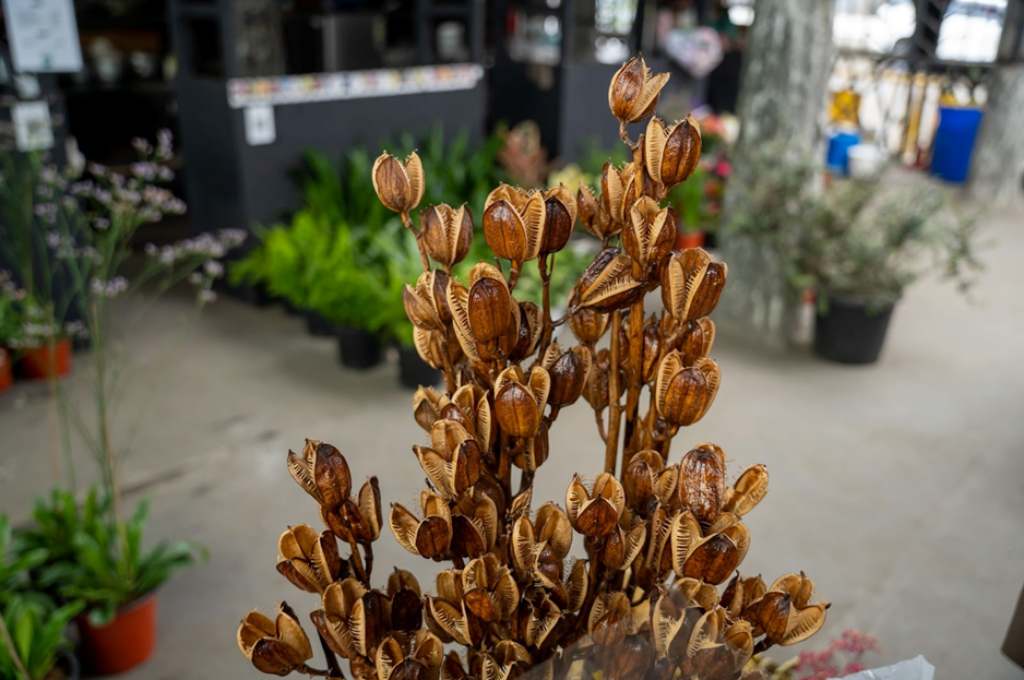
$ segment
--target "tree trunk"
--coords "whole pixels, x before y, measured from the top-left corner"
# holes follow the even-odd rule
[[[1024,128],[1021,124],[1020,113],[1024,108],[1024,63],[995,66],[990,80],[988,102],[974,153],[971,178],[971,194],[989,204],[1006,202],[1012,196],[1019,195],[1024,185]]]
[[[758,0],[746,50],[739,102],[740,134],[733,156],[733,174],[729,182],[723,224],[722,251],[730,266],[730,280],[721,306],[723,322],[773,345],[785,345],[792,338],[800,296],[788,289],[776,258],[760,243],[740,234],[729,234],[730,215],[747,211],[748,189],[758,179],[750,169],[748,159],[763,145],[781,146],[794,159],[812,159],[823,164],[823,138],[827,84],[833,61],[832,27],[834,8],[833,2],[807,2],[803,0]]]

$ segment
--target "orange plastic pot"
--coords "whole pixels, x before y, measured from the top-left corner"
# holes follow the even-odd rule
[[[17,362],[17,370],[19,377],[26,379],[33,380],[65,376],[71,371],[71,341],[65,338],[56,342],[52,347],[47,345],[23,350]]]
[[[0,391],[8,389],[13,383],[13,375],[10,355],[5,348],[0,348]]]
[[[86,616],[79,616],[78,623],[81,639],[81,658],[84,666],[91,673],[101,675],[121,673],[137,666],[148,659],[155,648],[157,599],[155,594],[151,594],[121,608],[114,619],[106,625],[97,627],[92,625]]]
[[[676,243],[675,246],[677,250],[682,250],[688,248],[693,248],[702,247],[705,242],[705,233],[702,231],[694,231],[692,232],[683,232],[677,233]]]

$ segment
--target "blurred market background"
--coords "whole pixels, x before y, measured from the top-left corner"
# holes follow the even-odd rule
[[[410,412],[413,388],[440,380],[416,355],[400,292],[421,270],[415,244],[375,195],[369,173],[379,150],[420,153],[428,183],[424,203],[467,204],[477,225],[487,193],[502,180],[530,187],[600,188],[603,163],[628,161],[606,107],[609,78],[635,52],[671,77],[657,109],[667,121],[693,115],[701,124],[704,152],[698,171],[668,196],[678,218],[677,247],[702,246],[729,263],[729,286],[718,311],[715,356],[724,373],[716,410],[686,434],[686,442],[718,441],[728,453],[731,478],[751,462],[769,466],[772,491],[750,523],[755,543],[745,571],[770,574],[805,568],[832,606],[824,632],[804,645],[770,652],[780,662],[802,653],[792,679],[815,678],[925,655],[942,678],[1023,678],[1024,610],[1015,612],[1024,579],[1024,372],[1020,360],[1024,330],[1024,1],[1020,0],[464,0],[3,0],[0,54],[0,514],[0,603],[8,629],[32,629],[40,654],[69,669],[60,631],[81,612],[22,598],[20,573],[39,574],[59,543],[64,570],[49,574],[51,591],[73,581],[101,624],[158,585],[155,650],[124,678],[243,678],[254,674],[233,640],[240,615],[297,596],[275,571],[275,541],[284,525],[320,520],[287,473],[284,454],[310,437],[332,442],[347,455],[357,481],[379,474],[385,502],[413,503],[422,478],[409,447],[423,437]],[[121,490],[124,517],[146,500],[145,547],[170,542],[151,564],[106,549],[115,541],[72,509],[96,485]],[[572,472],[601,466],[591,415],[583,403],[565,412],[538,484],[539,500],[559,499]],[[601,242],[579,228],[558,260],[552,285],[557,309]],[[430,565],[405,553],[385,530],[376,557],[432,581]],[[540,278],[524,274],[516,294],[539,295]],[[49,558],[25,556],[22,539],[51,550]],[[131,206],[121,221],[105,218],[115,204]],[[45,622],[59,621],[48,643]]]

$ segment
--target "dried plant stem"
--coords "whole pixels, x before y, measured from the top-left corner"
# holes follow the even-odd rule
[[[553,323],[551,317],[550,286],[550,280],[554,265],[554,255],[551,256],[551,265],[549,269],[548,264],[548,255],[542,255],[538,261],[538,269],[542,284],[542,319],[543,327],[537,355],[538,358],[543,357],[545,352],[550,344],[553,331]]]
[[[604,472],[614,473],[617,461],[621,414],[619,374],[619,363],[621,320],[621,313],[618,309],[612,313],[611,322],[609,385],[609,419],[605,455]]]
[[[423,241],[421,237],[421,233],[416,230],[408,213],[406,212],[401,212],[400,215],[403,225],[414,235],[419,253],[421,264],[424,271],[430,271],[430,262]]]
[[[367,583],[370,583],[372,576],[374,557],[372,542],[368,541],[362,544],[365,556],[365,570],[367,579]]]
[[[442,371],[445,382],[446,390],[449,394],[453,393],[457,388],[456,374],[449,355],[447,351],[447,345],[456,341],[453,335],[453,329],[449,326],[445,326],[445,340],[446,346],[445,350],[441,352],[443,364]]]
[[[351,551],[351,564],[356,573],[357,578],[369,588],[371,587],[366,569],[364,567],[357,543],[354,540],[349,543]]]
[[[625,417],[626,423],[624,448],[621,469],[623,473],[631,460],[632,453],[636,451],[636,422],[642,385],[642,359],[644,336],[643,322],[644,318],[644,301],[642,297],[632,304],[629,317],[628,338],[629,365],[630,369],[627,376],[628,380],[628,386]]]

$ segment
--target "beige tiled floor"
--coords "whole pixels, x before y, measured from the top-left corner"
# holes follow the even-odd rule
[[[771,353],[723,342],[715,353],[723,368],[723,385],[711,415],[677,442],[717,441],[728,451],[733,474],[754,461],[768,464],[773,480],[768,498],[750,517],[753,544],[744,570],[766,575],[802,568],[816,579],[820,594],[834,602],[821,642],[851,625],[881,637],[879,664],[923,653],[939,668],[939,678],[1022,678],[1024,674],[997,652],[1018,593],[1024,582],[1024,476],[1024,228],[1019,211],[988,218],[987,271],[970,304],[934,281],[913,288],[896,311],[882,363],[866,369],[826,364],[800,352]],[[423,478],[409,450],[421,434],[409,415],[410,394],[397,388],[393,363],[363,374],[340,370],[330,342],[305,336],[300,323],[276,310],[259,310],[225,300],[195,319],[185,301],[169,299],[134,321],[137,304],[126,304],[123,316],[128,366],[116,437],[125,451],[125,477],[153,498],[152,536],[193,538],[210,548],[210,561],[179,575],[160,592],[160,646],[153,660],[125,678],[252,678],[233,641],[237,619],[251,607],[270,609],[284,596],[300,609],[309,605],[273,570],[276,537],[285,524],[315,520],[311,504],[286,476],[284,453],[308,435],[332,441],[346,452],[357,478],[380,474],[385,500],[412,501]],[[43,387],[29,385],[0,394],[0,510],[24,518],[32,498],[50,485],[51,406]],[[552,452],[536,494],[541,498],[561,498],[572,470],[595,471],[601,463],[589,413],[583,406],[564,412],[552,434]],[[433,565],[412,560],[386,535],[377,552],[378,565],[401,564],[428,578]],[[71,383],[79,399],[89,404],[81,385]]]

